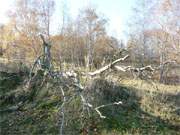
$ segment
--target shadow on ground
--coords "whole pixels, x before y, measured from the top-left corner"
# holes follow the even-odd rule
[[[135,133],[142,134],[171,134],[171,130],[172,130],[172,134],[178,134],[180,127],[179,125],[174,125],[167,121],[160,118],[160,117],[152,115],[152,113],[150,112],[146,112],[142,110],[141,103],[141,99],[143,95],[149,96],[148,95],[147,93],[143,93],[131,87],[127,87],[116,85],[105,80],[98,79],[98,80],[93,81],[93,82],[88,89],[88,94],[89,92],[90,97],[95,97],[94,99],[94,103],[99,105],[104,104],[106,104],[114,102],[122,101],[124,103],[121,105],[108,107],[101,110],[106,117],[107,115],[107,119],[104,119],[102,124],[105,129],[111,132],[115,130],[122,134],[128,132],[126,133],[135,134]],[[169,95],[167,99],[171,99],[175,102],[177,102],[176,97],[179,101],[179,95]]]

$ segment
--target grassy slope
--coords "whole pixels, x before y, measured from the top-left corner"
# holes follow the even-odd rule
[[[93,130],[98,129],[98,132],[92,132],[92,134],[112,135],[129,134],[165,134],[169,135],[170,134],[174,135],[179,134],[180,130],[180,90],[180,86],[172,86],[157,84],[152,84],[154,83],[138,80],[128,80],[126,79],[119,82],[115,85],[107,82],[101,81],[97,83],[98,87],[96,86],[92,89],[98,89],[104,91],[108,95],[105,95],[104,99],[112,97],[116,100],[122,100],[124,105],[112,108],[108,108],[102,111],[107,117],[107,119],[101,120],[95,119],[96,125]],[[25,104],[20,110],[16,111],[10,111],[0,112],[0,133],[3,135],[32,135],[30,134],[39,135],[55,135],[59,133],[58,106],[61,101],[61,97],[59,91],[49,83],[46,87],[38,91],[37,95],[32,102],[25,102]],[[13,91],[10,86],[5,92],[4,89],[0,89],[1,98],[0,99],[0,110],[13,106],[19,102],[23,99],[22,85],[20,85]],[[73,129],[78,129],[78,117],[70,122]],[[78,100],[72,102],[70,108],[77,110]],[[10,95],[10,94],[14,95],[9,99],[4,100],[5,95]],[[73,112],[74,116],[78,116],[78,113]],[[79,134],[76,132],[71,132],[71,134]],[[1,82],[3,79],[1,77]]]
[[[161,124],[158,126],[162,127],[162,133],[160,130],[159,134],[179,134],[180,132],[180,86],[174,86],[166,85],[150,82],[139,80],[123,80],[120,84],[131,88],[135,90],[141,98],[140,103],[140,108],[149,115],[155,118],[154,120],[157,122],[153,123],[156,125]]]

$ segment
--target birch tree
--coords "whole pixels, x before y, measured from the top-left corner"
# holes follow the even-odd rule
[[[105,18],[101,17],[97,14],[96,9],[89,7],[84,10],[82,10],[79,16],[79,18],[81,22],[81,29],[80,33],[83,35],[85,35],[86,46],[87,52],[86,61],[86,66],[87,68],[91,68],[93,65],[93,60],[94,50],[95,40],[100,36],[101,36],[106,33],[105,27],[107,20]]]

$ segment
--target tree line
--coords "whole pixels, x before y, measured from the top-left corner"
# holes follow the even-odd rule
[[[97,9],[91,6],[87,6],[79,11],[79,15],[74,19],[66,19],[71,18],[69,14],[67,14],[66,3],[63,3],[62,15],[63,20],[60,20],[62,25],[59,29],[57,34],[51,34],[51,29],[52,17],[55,11],[56,5],[55,0],[16,0],[13,9],[10,9],[8,13],[9,19],[9,23],[0,26],[0,44],[1,42],[0,52],[1,56],[11,59],[19,59],[25,62],[31,63],[42,51],[41,41],[39,35],[42,34],[49,40],[52,45],[52,56],[55,62],[60,64],[64,62],[72,64],[76,66],[84,66],[90,68],[97,68],[102,66],[106,63],[111,61],[120,55],[121,55],[121,49],[126,49],[130,54],[130,62],[139,66],[144,66],[147,64],[155,64],[161,66],[160,77],[162,79],[165,73],[165,68],[163,64],[168,61],[174,61],[179,63],[180,53],[180,10],[180,4],[179,0],[137,0],[136,4],[133,9],[133,15],[129,18],[127,31],[128,35],[127,43],[126,44],[116,38],[109,35],[107,29],[108,19],[97,12]]]

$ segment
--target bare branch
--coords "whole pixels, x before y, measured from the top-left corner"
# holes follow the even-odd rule
[[[108,65],[106,65],[106,66],[99,69],[93,72],[89,72],[88,75],[93,76],[94,76],[98,75],[102,73],[110,68],[111,68],[116,64],[119,62],[123,61],[129,57],[129,55],[126,55],[125,57],[118,59],[114,61]]]

